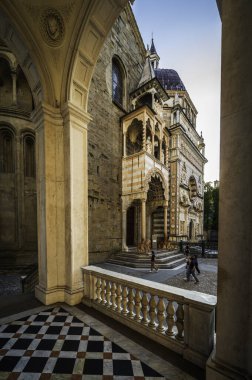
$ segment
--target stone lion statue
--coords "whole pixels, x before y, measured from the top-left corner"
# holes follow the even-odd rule
[[[142,240],[141,243],[138,244],[137,248],[137,252],[140,253],[149,253],[151,249],[151,241],[148,239],[144,240]]]

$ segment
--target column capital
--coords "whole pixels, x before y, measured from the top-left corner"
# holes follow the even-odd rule
[[[61,110],[62,116],[65,122],[69,122],[72,121],[80,127],[87,128],[88,123],[93,120],[90,114],[85,111],[85,110],[78,107],[69,101],[68,100],[61,108]]]
[[[44,122],[52,122],[53,120],[53,125],[62,125],[62,118],[61,114],[60,109],[52,106],[47,103],[41,101],[32,113],[31,118],[34,123],[36,127],[36,129],[40,129],[44,124]]]

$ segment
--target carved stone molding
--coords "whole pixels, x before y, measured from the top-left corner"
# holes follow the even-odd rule
[[[65,28],[63,19],[59,11],[54,8],[48,8],[43,11],[43,12],[40,19],[40,27],[41,33],[46,43],[51,46],[55,47],[61,45],[62,42],[64,38],[65,32]]]

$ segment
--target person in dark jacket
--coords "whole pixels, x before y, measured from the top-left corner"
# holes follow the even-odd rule
[[[156,258],[155,252],[153,251],[152,250],[151,261],[151,271],[150,269],[151,273],[154,269],[157,271],[158,271],[158,267],[155,262]]]
[[[197,255],[194,255],[193,257],[195,268],[198,274],[200,274],[200,270],[198,266],[198,264]]]
[[[195,283],[199,283],[199,281],[195,274],[195,262],[193,257],[189,257],[187,265],[186,280],[186,281],[190,281],[190,276],[192,275],[193,279],[194,277]]]

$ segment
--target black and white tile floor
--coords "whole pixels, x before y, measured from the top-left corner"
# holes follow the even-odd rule
[[[80,317],[76,308],[58,306],[51,308],[42,307],[34,310],[24,316],[17,315],[12,321],[11,317],[0,326],[0,380],[63,380],[68,379],[75,380],[100,380],[134,380],[152,379],[161,380],[169,377],[160,374],[158,370],[152,368],[137,357],[123,348],[107,337],[112,337],[110,329],[102,330],[108,334],[104,335],[94,328],[96,321],[88,316]],[[169,379],[193,379],[178,372],[172,368],[170,374],[175,374]],[[151,365],[146,355],[145,360]]]

